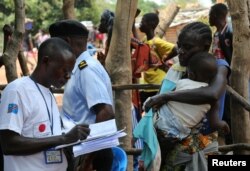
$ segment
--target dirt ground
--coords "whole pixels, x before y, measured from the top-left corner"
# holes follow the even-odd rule
[[[0,69],[0,85],[6,84],[7,82],[5,72],[5,68],[3,65]]]
[[[35,56],[33,57],[26,58],[28,59],[28,63],[27,65],[30,72],[31,74],[36,65],[37,58]],[[5,72],[5,68],[3,65],[0,69],[0,84],[2,84],[0,85],[7,84],[7,81]],[[18,77],[21,77],[22,73],[21,69],[20,68],[20,67],[18,60],[16,64]]]

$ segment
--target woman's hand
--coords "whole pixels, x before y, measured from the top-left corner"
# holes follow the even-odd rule
[[[157,95],[150,97],[144,102],[143,107],[146,112],[148,112],[151,108],[156,109],[157,109],[167,102],[165,96],[167,95],[163,94],[158,94],[160,95]]]

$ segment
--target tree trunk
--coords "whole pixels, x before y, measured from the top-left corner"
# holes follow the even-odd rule
[[[5,66],[6,72],[6,77],[8,82],[10,82],[16,79],[18,76],[17,77],[16,61],[18,53],[21,47],[22,40],[24,32],[24,28],[25,8],[25,4],[24,0],[14,0],[15,6],[15,29],[13,34],[12,37],[8,43],[7,41],[6,49],[3,55],[3,62]]]
[[[13,33],[13,29],[10,25],[6,24],[4,25],[2,30],[3,30],[4,37],[3,42],[3,53],[5,52],[7,43],[10,39]],[[3,57],[1,55],[0,60],[0,66],[1,68],[3,64],[4,65],[3,61]]]
[[[7,43],[12,39],[13,30],[11,26],[6,24],[6,26],[5,24],[3,28],[4,36],[4,40],[3,53],[5,52]],[[25,59],[24,55],[22,51],[19,51],[18,56],[19,63],[22,71],[23,75],[29,75],[29,71],[27,66],[26,57]],[[2,59],[1,57],[0,64],[0,68],[3,64]]]
[[[13,29],[10,25],[6,24],[5,24],[3,28],[4,37],[3,48],[3,53],[6,49],[6,47],[7,43],[10,39],[13,33]]]
[[[27,61],[24,55],[23,51],[19,51],[18,56],[19,63],[22,71],[22,73],[25,77],[26,76],[30,75],[29,70],[27,66]]]
[[[64,19],[75,19],[75,10],[74,8],[75,0],[63,0],[63,5],[62,10],[64,15]]]
[[[250,30],[249,26],[250,20],[249,16],[250,10],[250,0],[242,0],[239,4],[239,0],[227,0],[228,3],[233,24],[233,49],[234,49],[231,66],[232,70],[231,77],[230,75],[231,81],[231,87],[235,90],[242,96],[246,99],[248,99],[248,88],[250,61],[249,55],[250,53]],[[232,98],[231,109],[231,123],[233,142],[236,143],[250,143],[250,123],[249,112],[245,110],[242,106],[233,99]],[[234,152],[236,154],[249,154],[249,151],[239,150]]]
[[[112,33],[111,43],[107,57],[106,64],[107,69],[110,74],[111,80],[112,80],[112,84],[117,85],[130,84],[132,83],[131,62],[131,58],[130,45],[132,26],[137,7],[138,0],[118,0],[116,7],[114,23]],[[114,92],[115,100],[115,108],[116,118],[117,124],[119,129],[126,127],[127,136],[121,139],[123,148],[131,148],[132,127],[131,110],[132,101],[131,96],[131,90],[119,90]],[[132,156],[129,156],[128,170],[132,170],[133,165]]]
[[[180,9],[180,8],[176,3],[172,3],[170,4],[164,9],[160,11],[159,16],[160,21],[156,29],[156,34],[160,37],[162,38],[165,34],[168,28],[174,19],[175,17],[178,13]]]

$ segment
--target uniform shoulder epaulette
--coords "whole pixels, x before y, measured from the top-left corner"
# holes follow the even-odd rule
[[[79,69],[81,70],[87,66],[88,65],[86,61],[84,60],[80,62],[78,66]]]

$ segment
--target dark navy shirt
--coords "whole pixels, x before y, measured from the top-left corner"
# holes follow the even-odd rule
[[[226,92],[226,89],[225,91],[220,98],[219,114],[219,118],[222,120],[223,115],[224,111],[224,104]],[[224,67],[228,68],[228,73],[227,78],[228,80],[231,72],[231,70],[229,64],[223,59],[217,59],[216,62],[217,60],[217,65],[218,67],[222,66],[226,66]],[[209,123],[207,119],[204,122],[204,124],[201,130],[201,133],[206,134],[212,133],[211,132],[211,131]]]

